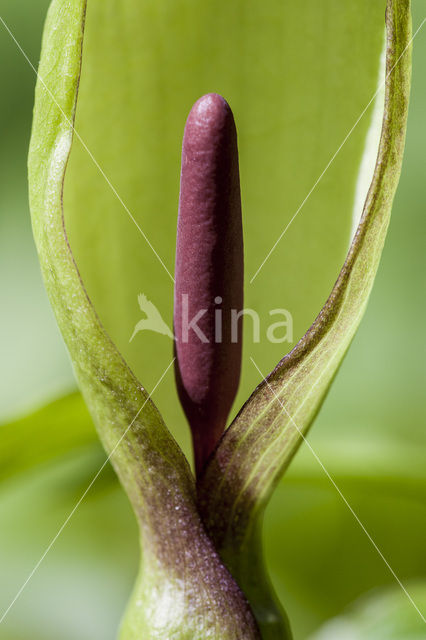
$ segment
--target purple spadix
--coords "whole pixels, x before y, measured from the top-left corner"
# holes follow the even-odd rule
[[[178,393],[192,432],[196,469],[199,476],[224,429],[239,385],[242,345],[242,317],[238,315],[243,308],[243,242],[237,142],[235,123],[230,107],[219,94],[207,94],[196,102],[187,119],[183,140],[175,276],[174,317],[175,347],[175,369]]]

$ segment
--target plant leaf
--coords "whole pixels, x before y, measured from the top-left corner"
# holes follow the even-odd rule
[[[44,561],[2,622],[0,629],[0,640],[11,640],[19,637],[24,640],[77,640],[103,640],[113,638],[119,624],[138,561],[138,529],[129,504],[117,482],[111,482],[112,473],[106,474],[110,485],[104,486],[105,476],[99,478],[75,513]],[[0,595],[3,613],[60,527],[70,515],[105,457],[105,453],[89,448],[79,455],[57,460],[30,473],[20,481],[12,482],[0,492],[0,508],[2,523],[0,535],[2,574],[8,577],[0,582]]]
[[[389,221],[391,207],[400,172],[405,136],[411,66],[410,43],[411,32],[410,5],[408,1],[389,0],[387,7],[387,42],[386,53],[387,67],[385,107],[380,145],[375,170],[361,220],[344,265],[329,298],[309,330],[296,346],[258,387],[223,437],[199,485],[199,500],[207,529],[229,568],[249,598],[258,619],[265,637],[274,637],[273,622],[267,621],[275,607],[266,576],[262,582],[258,577],[263,568],[259,542],[263,510],[273,490],[295,453],[314,418],[355,333],[365,309],[377,269]],[[258,559],[255,572],[253,556]]]
[[[263,535],[266,563],[280,600],[285,603],[295,637],[306,637],[324,621],[337,615],[353,601],[378,585],[396,585],[393,576],[308,448],[302,447],[274,493],[266,509]],[[409,445],[407,438],[391,440],[385,435],[374,438],[374,434],[341,438],[341,433],[336,432],[335,439],[324,441],[324,434],[316,430],[313,447],[316,453],[412,597],[416,600],[409,583],[426,572],[426,560],[423,553],[423,536],[426,520],[426,472],[423,453],[418,444]]]
[[[221,562],[203,528],[196,509],[194,481],[186,459],[171,436],[150,397],[129,369],[102,326],[86,292],[69,245],[64,224],[62,207],[64,176],[73,139],[73,127],[80,74],[86,2],[82,0],[54,0],[50,7],[45,28],[36,97],[29,161],[30,201],[34,235],[46,288],[60,328],[68,348],[80,386],[105,448],[131,502],[139,523],[143,553],[140,576],[122,628],[122,638],[196,638],[217,637],[218,628],[222,638],[258,638],[257,628],[246,601],[236,584]]]
[[[320,631],[312,636],[309,640],[341,640],[341,638],[351,638],[351,640],[423,640],[425,624],[418,612],[406,596],[403,591],[396,588],[377,591],[362,598],[344,614],[326,623]],[[419,606],[424,609],[426,605],[426,581],[417,581],[410,585],[410,590]]]
[[[1,447],[0,452],[0,482],[20,473],[65,454],[76,451],[97,441],[96,433],[89,413],[80,393],[75,392],[58,399],[32,413],[12,422],[0,426]]]
[[[35,77],[33,69],[25,61],[2,23],[2,36],[0,40],[0,58],[9,62],[0,66],[0,84],[4,88],[0,108],[0,121],[6,123],[0,153],[2,184],[0,199],[0,283],[2,310],[0,318],[0,343],[2,384],[0,390],[0,423],[14,419],[42,404],[47,397],[56,398],[76,387],[67,356],[41,281],[29,218],[27,177],[25,169],[31,125]],[[1,16],[25,51],[30,60],[38,60],[42,28],[49,0],[33,0],[19,5],[13,0],[2,0]]]

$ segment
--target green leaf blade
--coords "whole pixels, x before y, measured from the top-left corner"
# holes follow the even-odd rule
[[[0,435],[2,443],[0,454],[0,482],[4,482],[10,478],[27,471],[39,465],[44,464],[69,453],[74,454],[83,448],[92,445],[96,440],[96,433],[86,406],[80,394],[75,392],[49,403],[45,406],[21,418],[0,426]]]

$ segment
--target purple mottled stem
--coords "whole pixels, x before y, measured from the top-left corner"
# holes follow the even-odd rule
[[[237,313],[243,309],[243,245],[237,140],[236,129],[231,109],[225,100],[217,94],[207,94],[196,102],[187,119],[183,141],[175,278],[174,324],[176,361],[175,368],[178,393],[192,432],[196,468],[198,476],[221,436],[237,391],[240,376],[242,341],[241,320],[237,321]]]

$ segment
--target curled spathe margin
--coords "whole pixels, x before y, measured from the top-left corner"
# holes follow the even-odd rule
[[[263,512],[273,490],[299,447],[322,404],[332,381],[355,334],[365,310],[377,270],[389,222],[392,204],[400,174],[405,140],[411,72],[411,13],[409,0],[388,0],[386,14],[386,82],[384,115],[376,166],[359,225],[345,262],[330,296],[311,327],[294,348],[259,385],[223,436],[198,484],[199,504],[207,529],[222,557],[251,602],[264,637],[273,637],[280,625],[281,612],[272,590],[263,564],[261,546],[261,527]]]
[[[166,427],[151,398],[133,374],[103,328],[84,287],[67,238],[63,213],[63,183],[74,134],[74,125],[82,58],[86,0],[54,0],[50,6],[45,27],[35,100],[34,116],[29,156],[30,203],[34,236],[47,292],[69,352],[78,381],[104,446],[131,502],[138,520],[143,551],[140,574],[121,630],[123,640],[135,638],[213,638],[254,640],[260,635],[246,599],[222,562],[206,534],[197,511],[194,480],[187,461]]]

